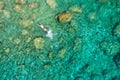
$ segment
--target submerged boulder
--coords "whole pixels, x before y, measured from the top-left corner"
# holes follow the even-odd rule
[[[114,35],[118,37],[119,39],[120,37],[120,23],[115,27],[114,31]]]
[[[28,7],[32,9],[37,8],[41,5],[40,4],[36,2],[30,2],[28,5]]]
[[[3,9],[5,5],[4,4],[3,2],[0,2],[0,9]]]
[[[56,0],[46,0],[47,5],[51,8],[56,8],[57,4],[56,5]]]
[[[65,23],[70,22],[72,18],[72,14],[70,13],[59,13],[57,16],[59,22],[61,23]]]
[[[82,13],[82,7],[75,5],[70,7],[69,6],[68,11],[78,13]]]
[[[35,38],[34,41],[34,45],[36,49],[43,49],[44,45],[45,42],[43,38],[39,37],[40,38]]]
[[[118,42],[107,40],[103,40],[100,44],[100,49],[103,51],[104,55],[108,56],[112,56],[116,55],[117,52],[119,52],[120,47]]]
[[[117,53],[117,54],[113,56],[113,59],[112,59],[115,64],[117,68],[120,68],[120,52]]]
[[[26,2],[26,0],[16,0],[14,1],[18,4],[25,4]]]

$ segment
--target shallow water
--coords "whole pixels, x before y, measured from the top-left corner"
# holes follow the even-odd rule
[[[120,78],[120,32],[120,1],[116,0],[112,1],[113,0],[0,0],[0,80],[119,80]],[[43,26],[43,29],[38,25],[40,22]],[[50,29],[53,33],[47,33]],[[51,37],[52,34],[52,39]]]

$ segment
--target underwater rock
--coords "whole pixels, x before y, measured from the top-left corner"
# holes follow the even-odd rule
[[[24,29],[23,31],[22,29],[22,35],[26,35],[30,33],[28,31]]]
[[[16,0],[15,2],[18,4],[23,4],[27,1],[25,0]]]
[[[82,13],[82,7],[76,6],[78,5],[74,5],[74,6],[69,7],[68,11],[78,13]]]
[[[113,60],[115,63],[115,64],[119,69],[120,67],[120,52],[117,53],[117,54],[113,56]]]
[[[58,57],[63,59],[64,58],[66,54],[66,50],[65,49],[61,49],[59,52]]]
[[[83,38],[76,37],[74,41],[74,45],[75,44],[73,49],[75,53],[81,53],[82,49],[82,47],[83,43],[81,42],[83,42],[82,39]]]
[[[100,48],[104,53],[104,54],[108,56],[112,56],[116,55],[116,54],[119,50],[120,48],[119,43],[110,41],[102,41],[100,44]]]
[[[115,75],[114,78],[113,76],[111,80],[120,80],[120,74],[119,75]]]
[[[65,23],[70,22],[72,18],[72,14],[70,13],[60,13],[60,15],[59,13],[57,17],[59,22],[61,23]]]
[[[120,37],[120,23],[115,27],[114,31],[114,35],[118,37],[119,39]]]
[[[6,48],[5,51],[7,53],[11,52],[10,51],[10,48]]]
[[[46,64],[42,67],[44,67],[44,69],[49,69],[50,68],[50,64]]]
[[[3,9],[4,7],[4,3],[2,2],[0,2],[0,9]]]
[[[97,19],[96,18],[96,12],[93,12],[89,13],[87,17],[88,17],[90,21]]]
[[[0,32],[3,28],[3,25],[4,21],[0,19]]]
[[[5,10],[3,10],[3,13],[6,18],[10,18],[11,16],[9,11]]]
[[[29,27],[33,25],[33,21],[32,20],[28,20],[20,19],[18,21],[19,25],[23,28]]]
[[[14,42],[16,45],[20,44],[21,40],[22,39],[16,38],[14,41]]]
[[[102,3],[105,3],[109,0],[97,0]]]
[[[56,56],[55,55],[53,52],[49,52],[48,54],[48,58],[51,59],[52,59]]]
[[[45,42],[43,38],[39,37],[40,38],[35,38],[34,41],[34,45],[36,49],[43,49],[44,45]]]
[[[17,4],[13,7],[13,10],[20,13],[24,13],[25,11],[22,7],[21,5]]]
[[[66,29],[67,32],[72,35],[73,34],[78,34],[79,31],[79,34],[81,30],[80,29],[78,26],[78,23],[74,20],[72,20],[70,24],[71,26]]]
[[[27,41],[26,39],[26,43],[29,43],[31,41],[31,37],[28,37]]]
[[[32,2],[28,4],[28,7],[31,8],[35,8],[39,7],[39,4],[36,2]]]
[[[49,7],[51,8],[55,8],[57,6],[56,1],[57,0],[46,0],[47,5],[51,6]]]

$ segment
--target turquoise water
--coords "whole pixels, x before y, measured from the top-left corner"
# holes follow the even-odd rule
[[[0,0],[0,80],[120,80],[120,0],[63,0]],[[39,26],[38,23],[41,23],[43,27]],[[51,29],[51,33],[47,32]]]

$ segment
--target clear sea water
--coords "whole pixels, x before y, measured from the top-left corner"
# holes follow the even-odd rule
[[[120,80],[120,26],[120,0],[0,0],[0,80]],[[58,15],[62,13],[68,13],[72,14],[72,18],[68,22],[62,23],[58,20]],[[51,39],[43,29],[37,24],[41,23],[47,30],[52,30],[53,39]]]

